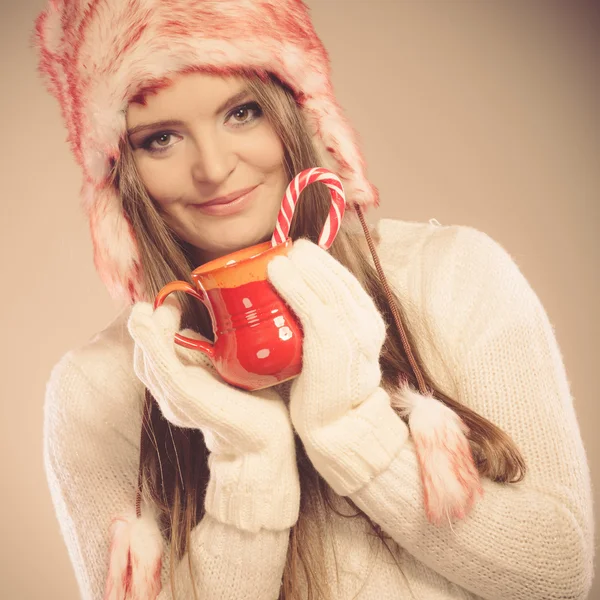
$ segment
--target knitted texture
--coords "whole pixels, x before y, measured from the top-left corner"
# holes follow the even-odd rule
[[[485,494],[466,519],[445,528],[433,525],[426,519],[419,467],[412,438],[407,438],[386,466],[349,495],[394,540],[387,543],[398,565],[362,520],[343,517],[328,511],[332,526],[322,557],[334,598],[365,600],[427,599],[548,600],[585,599],[591,585],[593,566],[593,519],[590,474],[561,354],[552,327],[540,301],[507,252],[486,234],[465,226],[440,227],[428,224],[383,220],[378,223],[379,252],[384,270],[401,298],[417,352],[441,389],[501,427],[517,444],[529,468],[525,480],[512,486],[483,480]],[[101,598],[108,566],[109,530],[112,517],[132,506],[135,494],[143,386],[133,373],[133,343],[127,332],[128,311],[82,348],[68,353],[54,369],[46,391],[44,455],[49,484],[60,525],[84,600]],[[254,533],[229,525],[208,514],[192,531],[191,558],[201,599],[277,599],[287,550],[289,530],[262,529]],[[176,586],[190,597],[186,556],[175,572]],[[168,560],[164,562],[160,600],[170,598]],[[374,421],[369,436],[377,438],[378,428],[388,428],[390,424]],[[336,496],[335,507],[350,515],[352,511]],[[389,420],[401,419],[389,411]],[[299,597],[307,597],[303,585]]]
[[[297,522],[300,494],[293,433],[288,412],[277,392],[271,388],[250,393],[230,386],[200,364],[182,364],[177,354],[174,336],[180,329],[181,312],[176,303],[168,301],[154,311],[151,303],[139,302],[133,307],[128,323],[128,329],[134,341],[134,372],[152,393],[166,419],[178,427],[201,429],[209,452],[209,465],[211,474],[206,495],[206,511],[222,522],[253,532],[263,527],[271,529],[285,529]]]
[[[288,256],[277,257],[268,264],[269,279],[302,322],[303,331],[303,370],[291,385],[290,412],[293,423],[314,466],[338,494],[346,495],[359,489],[375,475],[385,469],[407,439],[408,429],[403,421],[395,417],[387,393],[379,387],[381,376],[379,357],[386,333],[386,326],[374,303],[354,276],[325,250],[305,239],[296,241]]]

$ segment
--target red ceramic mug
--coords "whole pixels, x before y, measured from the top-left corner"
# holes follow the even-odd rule
[[[214,344],[177,334],[174,341],[185,347],[199,350],[209,357],[220,376],[231,385],[249,390],[255,390],[269,387],[298,375],[302,367],[302,331],[300,323],[267,279],[267,265],[275,256],[288,254],[292,246],[292,241],[289,237],[284,243],[274,246],[268,241],[227,255],[196,268],[191,274],[195,285],[182,281],[173,281],[161,289],[154,302],[155,309],[162,304],[168,295],[175,291],[182,291],[200,300],[207,308],[210,314],[215,340]]]
[[[191,274],[195,285],[182,281],[171,282],[161,289],[154,302],[155,309],[162,304],[167,296],[174,291],[183,291],[203,302],[210,314],[215,340],[214,344],[176,334],[175,342],[185,347],[199,350],[209,357],[220,376],[229,384],[248,390],[256,390],[272,386],[297,376],[302,369],[302,331],[300,323],[267,279],[267,264],[276,256],[289,254],[293,242],[288,236],[296,204],[303,189],[312,183],[321,182],[330,190],[332,204],[319,240],[319,246],[327,250],[337,235],[345,208],[345,197],[341,181],[333,172],[321,167],[314,167],[300,172],[287,187],[271,241],[255,245],[224,256],[196,268]]]

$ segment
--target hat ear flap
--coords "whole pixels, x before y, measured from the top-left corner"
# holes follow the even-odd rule
[[[107,185],[98,190],[90,183],[84,186],[83,193],[84,205],[89,198],[88,211],[94,254],[94,264],[101,278],[113,298],[121,299],[129,303],[144,299],[145,292],[141,275],[139,252],[132,227],[123,210],[121,200],[113,186]]]
[[[354,211],[354,204],[358,204],[363,210],[379,206],[379,193],[377,188],[366,179],[365,172],[365,161],[357,142],[357,134],[349,121],[344,115],[334,96],[331,88],[327,85],[327,91],[314,96],[308,96],[303,103],[302,109],[306,123],[319,159],[319,166],[331,171],[337,175],[342,181],[345,194],[349,201],[347,206],[350,211]]]

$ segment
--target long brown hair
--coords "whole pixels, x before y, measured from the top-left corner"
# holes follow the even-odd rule
[[[189,545],[191,529],[203,518],[205,492],[208,481],[207,451],[201,430],[179,429],[164,419],[153,396],[146,390],[140,449],[140,479],[158,509],[165,536],[170,540],[170,562],[171,586],[175,594],[174,566],[184,555]],[[190,273],[197,265],[193,263],[191,246],[177,238],[165,224],[139,177],[128,142],[122,141],[120,157],[114,167],[114,184],[120,192],[124,210],[132,226],[139,249],[147,302],[168,282],[177,279],[190,281]],[[302,443],[296,438],[297,460],[302,491],[299,518],[291,530],[280,600],[297,598],[300,579],[308,585],[308,598],[328,598],[328,584],[321,555],[329,524],[327,508],[341,514],[332,504],[332,490],[315,469],[305,453]],[[413,336],[407,327],[402,305],[392,288],[391,296],[401,319],[416,362],[428,387],[435,397],[454,410],[468,426],[470,443],[480,475],[498,482],[518,482],[525,476],[525,463],[513,441],[495,425],[441,391],[418,356]],[[274,77],[254,77],[244,73],[243,78],[285,147],[285,165],[289,180],[305,168],[321,165],[292,91]],[[393,323],[393,316],[385,289],[375,269],[368,259],[362,235],[349,231],[346,218],[330,250],[331,255],[353,273],[371,296],[387,323]],[[290,233],[291,238],[307,237],[316,244],[330,206],[330,192],[319,183],[305,189],[296,209]],[[399,377],[402,373],[416,389],[417,383],[397,328],[388,326],[386,339],[380,356],[383,387],[391,394],[397,386]],[[212,327],[205,306],[181,293],[182,327],[189,327],[213,340]],[[344,498],[356,516],[368,522],[374,533],[387,546],[388,536],[348,498]],[[191,557],[186,553],[191,573]]]

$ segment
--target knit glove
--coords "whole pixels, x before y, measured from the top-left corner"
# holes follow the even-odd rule
[[[269,280],[301,321],[304,335],[302,372],[293,382],[290,392],[290,411],[292,422],[314,466],[334,490],[341,495],[348,495],[360,488],[388,466],[408,437],[408,427],[391,409],[389,396],[380,386],[381,376],[379,356],[385,338],[386,326],[373,301],[350,271],[333,258],[329,253],[305,238],[296,240],[289,255],[274,258],[268,265]]]
[[[202,352],[175,347],[174,336],[179,329],[181,314],[179,306],[170,298],[154,311],[151,303],[139,302],[133,306],[128,323],[128,329],[135,342],[134,367],[136,375],[154,396],[164,417],[177,427],[201,429],[209,452],[210,481],[207,488],[205,504],[206,511],[219,521],[254,533],[263,528],[277,530],[291,527],[297,521],[300,493],[293,431],[286,406],[273,388],[250,392],[233,387],[223,381],[212,367],[207,367]],[[181,333],[194,337],[187,329]]]

